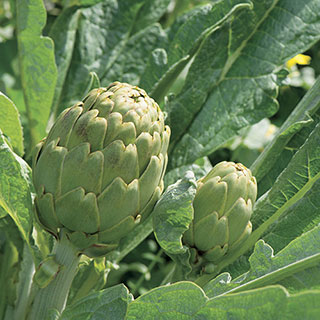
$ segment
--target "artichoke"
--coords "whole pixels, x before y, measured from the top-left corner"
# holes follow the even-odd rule
[[[239,163],[227,162],[225,161],[218,164],[204,177],[198,181],[196,194],[193,202],[194,214],[193,220],[189,228],[183,235],[183,242],[190,247],[195,248],[197,252],[206,261],[215,263],[221,259],[226,253],[234,250],[251,234],[252,226],[250,219],[257,194],[257,184],[249,169]]]
[[[80,102],[62,112],[54,124],[47,137],[37,146],[33,161],[33,178],[36,191],[35,205],[37,219],[44,228],[58,238],[62,228],[72,243],[83,253],[92,257],[102,255],[116,248],[121,238],[128,234],[137,224],[148,216],[163,191],[163,178],[167,162],[167,152],[170,134],[170,128],[164,125],[164,117],[157,103],[147,95],[145,91],[137,87],[124,83],[115,82],[104,88],[94,89]]]

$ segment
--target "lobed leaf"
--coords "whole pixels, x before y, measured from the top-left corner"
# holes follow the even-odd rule
[[[315,278],[310,274],[316,274],[311,271],[319,270],[320,262],[320,256],[318,248],[318,243],[320,239],[320,226],[318,226],[294,240],[288,245],[274,256],[272,248],[262,240],[257,242],[253,253],[249,258],[250,270],[232,281],[230,273],[222,273],[204,286],[204,290],[209,298],[212,298],[223,295],[252,289],[261,288],[267,285],[280,284],[285,285],[293,291],[294,287],[298,291],[320,287],[320,277]]]
[[[168,46],[164,48],[155,50],[150,58],[140,84],[154,99],[160,103],[174,81],[193,55],[194,55],[205,38],[228,19],[234,12],[241,8],[250,6],[248,1],[231,0],[233,1],[223,1],[212,4],[208,4],[194,9],[186,14],[188,18],[186,20],[180,19],[171,27],[174,31],[169,30],[169,34],[170,42]]]
[[[127,320],[142,319],[192,319],[192,317],[200,308],[204,306],[207,300],[201,288],[190,282],[181,282],[170,285],[156,288],[143,295],[130,304],[128,309]]]
[[[183,253],[187,250],[182,245],[181,239],[183,234],[188,228],[193,218],[193,208],[192,204],[196,191],[196,182],[193,173],[189,171],[186,175],[184,179],[178,181],[174,184],[168,187],[166,191],[156,205],[153,214],[153,222],[155,237],[162,248],[169,254],[176,254]]]
[[[146,0],[143,5],[139,11],[135,24],[134,23],[133,33],[138,32],[146,27],[155,23],[160,19],[167,9],[170,2],[170,0]]]
[[[193,319],[225,319],[229,318],[244,319],[259,319],[263,320],[268,319],[299,319],[309,317],[311,318],[319,312],[319,307],[317,300],[320,296],[320,291],[311,292],[311,291],[298,295],[290,296],[286,290],[280,286],[272,286],[231,295],[209,300],[205,307],[200,310]],[[292,313],[293,310],[297,310],[297,313]]]
[[[50,38],[41,36],[42,30],[46,22],[46,12],[42,0],[32,0],[28,1],[16,0],[18,52],[20,66],[21,80],[28,119],[29,123],[32,147],[45,136],[47,123],[54,94],[57,72],[54,57],[54,51],[53,42]]]
[[[132,297],[125,286],[121,284],[101,291],[96,293],[91,294],[69,306],[64,310],[59,320],[68,320],[75,319],[79,320],[110,319],[124,319],[127,311],[128,304],[132,301]]]
[[[81,99],[87,87],[90,80],[89,73],[94,71],[102,81],[111,68],[113,69],[115,63],[122,53],[124,52],[125,46],[131,34],[135,19],[142,4],[142,0],[128,1],[107,0],[90,7],[81,9],[81,16],[79,19],[76,40],[74,47],[71,64],[64,84],[59,106],[58,113],[69,106]]]
[[[260,227],[252,234],[260,234],[266,233],[268,228],[281,217],[286,217],[286,221],[295,220],[293,214],[289,216],[288,213],[294,213],[296,208],[290,209],[295,204],[306,195],[307,197],[313,194],[311,193],[306,194],[314,185],[320,177],[320,134],[320,124],[318,124],[305,142],[295,154],[285,170],[280,175],[271,190],[258,200],[251,220],[255,228]],[[306,218],[310,224],[317,214],[311,211],[311,216]]]
[[[274,166],[278,165],[277,162],[283,158],[281,153],[291,138],[304,127],[310,124],[311,117],[320,109],[320,97],[319,93],[320,87],[320,76],[312,87],[305,95],[284,123],[276,134],[273,140],[264,150],[261,154],[255,161],[251,167],[253,174],[259,182]],[[271,186],[275,179],[269,182]]]
[[[277,94],[277,85],[275,79],[275,73],[280,66],[291,57],[304,51],[319,39],[319,32],[320,20],[317,13],[320,9],[318,1],[314,0],[304,1],[272,0],[262,1],[253,1],[253,10],[244,9],[236,13],[232,21],[214,32],[201,47],[191,66],[183,88],[180,93],[171,103],[169,117],[172,130],[172,141],[174,145],[171,154],[171,161],[169,165],[171,169],[191,162],[214,151],[228,140],[236,135],[240,129],[272,115],[277,111],[278,106],[275,99]]]
[[[0,206],[2,210],[1,215],[8,215],[13,219],[19,230],[23,239],[29,244],[29,237],[32,226],[32,213],[31,184],[30,178],[31,170],[25,161],[13,152],[8,145],[2,133],[0,131]]]
[[[76,36],[76,32],[78,27],[78,23],[81,11],[76,7],[72,7],[65,10],[58,16],[50,30],[50,36],[54,42],[55,46],[55,58],[58,72],[53,101],[51,111],[53,113],[53,117],[55,118],[60,102],[61,94],[67,74],[70,66],[75,43]]]
[[[0,114],[2,115],[0,118],[0,127],[2,131],[9,139],[16,153],[22,156],[24,152],[23,139],[22,129],[18,111],[14,103],[10,99],[0,92]]]
[[[167,40],[166,35],[161,26],[157,22],[139,31],[129,38],[122,52],[112,66],[106,73],[101,80],[105,86],[116,80],[129,83],[133,85],[139,85],[140,80],[149,56],[149,54],[155,47],[163,45]]]
[[[308,309],[305,314],[311,318],[319,312],[319,306],[317,300],[320,296],[320,291],[308,291],[304,293],[295,295],[290,295],[282,286],[271,286],[230,295],[218,297],[214,299],[209,299],[200,288],[191,282],[180,282],[168,286],[158,287],[143,295],[134,301],[130,303],[126,319],[130,320],[139,319],[167,319],[165,320],[174,319],[197,320],[204,319],[227,319],[231,318],[238,319],[301,319],[302,314],[304,309]],[[297,310],[297,313],[292,313],[293,310]],[[300,308],[302,304],[304,308]]]

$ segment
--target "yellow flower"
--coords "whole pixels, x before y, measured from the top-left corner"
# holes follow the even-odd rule
[[[286,62],[286,67],[290,69],[297,64],[302,65],[306,65],[310,63],[311,57],[307,55],[301,54],[299,54],[294,57]]]

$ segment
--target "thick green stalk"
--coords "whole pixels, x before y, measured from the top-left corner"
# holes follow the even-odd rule
[[[21,269],[19,273],[19,281],[16,288],[17,292],[17,299],[15,303],[15,307],[11,319],[17,320],[24,319],[28,309],[30,301],[32,281],[35,270],[35,267],[32,254],[28,245],[24,243],[23,255],[23,259],[21,263]]]
[[[60,264],[61,268],[57,275],[48,286],[38,291],[35,297],[32,307],[29,319],[32,320],[46,319],[49,310],[56,309],[59,313],[64,309],[71,284],[76,274],[80,256],[77,249],[68,239],[64,233],[62,233],[62,237],[56,244],[54,251],[56,262]]]
[[[0,255],[1,260],[0,269],[0,319],[2,319],[6,309],[7,305],[7,295],[6,297],[7,289],[7,279],[8,271],[11,265],[12,257],[12,245],[8,240],[6,244],[5,242],[4,254]]]

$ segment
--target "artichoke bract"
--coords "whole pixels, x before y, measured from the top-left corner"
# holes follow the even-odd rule
[[[140,88],[124,83],[115,82],[104,88],[94,89],[80,102],[62,112],[54,124],[47,137],[37,147],[33,161],[33,178],[36,191],[36,216],[45,229],[57,237],[61,228],[65,229],[70,240],[83,253],[93,257],[105,254],[117,247],[119,240],[130,232],[137,224],[148,216],[163,191],[163,178],[166,167],[170,130],[164,123],[164,117],[157,103]]]
[[[189,228],[183,235],[183,242],[189,246],[196,249],[198,253],[207,261],[215,263],[221,259],[226,254],[237,248],[250,234],[252,230],[252,226],[250,219],[257,194],[257,188],[256,179],[252,176],[251,171],[239,163],[227,162],[225,161],[218,164],[204,177],[198,181],[196,194],[193,202],[194,214],[193,220]]]

